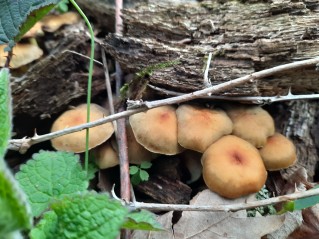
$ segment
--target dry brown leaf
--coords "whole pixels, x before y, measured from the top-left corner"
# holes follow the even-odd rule
[[[230,212],[206,212],[186,211],[182,213],[182,216],[178,222],[173,226],[173,230],[170,234],[167,231],[165,237],[157,235],[157,232],[142,232],[138,231],[133,233],[133,238],[145,238],[160,239],[164,238],[187,239],[185,238],[208,239],[234,238],[243,239],[259,238],[276,230],[282,226],[285,216],[283,215],[279,216],[255,217],[251,217],[247,218],[245,209],[234,213]],[[232,200],[225,199],[214,193],[208,190],[204,190],[192,199],[190,205],[207,205],[244,203],[247,199],[247,197],[243,197],[238,199]],[[170,230],[170,224],[172,219],[171,214],[165,214],[158,219],[164,221],[166,226],[166,230]]]
[[[43,51],[35,44],[29,44],[31,43],[24,44],[18,43],[13,49],[13,56],[10,62],[10,67],[14,69],[22,66],[32,62],[33,61],[40,58],[43,54]],[[0,67],[3,67],[5,63],[6,59],[6,56],[9,54],[6,52],[4,52],[5,45],[1,45],[0,48]]]
[[[76,23],[79,22],[80,18],[78,14],[74,12],[68,12],[63,14],[57,15],[50,15],[46,16],[41,20],[43,27],[44,30],[48,32],[54,32],[64,25],[71,25]]]

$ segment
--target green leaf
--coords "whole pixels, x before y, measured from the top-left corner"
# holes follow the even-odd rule
[[[33,239],[47,239],[53,236],[55,232],[57,227],[58,218],[55,212],[53,211],[49,211],[45,213],[44,212],[43,217],[37,225],[33,228],[32,229],[30,233],[30,238]]]
[[[134,174],[131,178],[131,183],[134,185],[138,185],[141,181],[139,174]]]
[[[127,217],[127,220],[122,227],[123,228],[135,230],[143,230],[156,231],[163,230],[163,227],[157,222],[154,214],[150,212],[145,210],[141,210],[140,212],[134,212],[130,213]]]
[[[60,1],[57,7],[58,11],[62,13],[64,13],[68,11],[69,10],[68,3],[69,5],[69,1],[67,0],[64,0]]]
[[[149,175],[148,172],[147,172],[144,170],[140,170],[139,176],[140,176],[141,181],[147,181],[149,179]]]
[[[130,175],[133,175],[137,174],[140,169],[136,166],[131,166],[129,167]]]
[[[152,163],[148,161],[143,161],[140,166],[140,168],[145,169],[149,169],[152,165]]]
[[[7,68],[2,68],[0,71],[0,159],[2,160],[6,151],[7,145],[11,135],[11,102],[10,85],[9,87],[10,80],[9,69]]]
[[[88,186],[88,181],[86,173],[82,168],[79,162],[79,157],[73,153],[61,152],[40,151],[40,153],[34,154],[32,159],[28,161],[25,165],[21,166],[20,172],[15,175],[17,179],[26,193],[31,206],[33,215],[38,216],[45,210],[52,199],[58,198],[63,195],[67,195],[76,192],[85,191]]]
[[[31,210],[27,202],[26,197],[19,187],[19,186],[10,171],[7,167],[3,159],[1,159],[0,168],[0,229],[0,238],[8,238],[8,236],[3,236],[9,233],[21,229],[27,229],[31,227],[32,223],[32,219]]]
[[[36,22],[46,14],[60,1],[58,0],[14,0],[16,1],[8,0],[0,0],[0,44],[8,44],[10,50],[14,46],[15,42],[19,40],[23,34],[27,32],[34,24]]]
[[[38,225],[36,226],[37,230],[31,233],[31,238],[38,239],[53,239],[57,238],[62,239],[72,238],[77,239],[77,238],[94,239],[114,239],[119,233],[120,228],[123,224],[128,213],[127,209],[118,202],[109,198],[107,194],[99,194],[92,192],[88,192],[81,194],[75,194],[67,196],[51,204],[51,207],[56,215],[56,219],[53,214],[48,216],[45,215]]]

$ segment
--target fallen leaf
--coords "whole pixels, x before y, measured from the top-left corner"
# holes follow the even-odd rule
[[[163,235],[159,236],[156,232],[152,232],[152,236],[149,232],[144,233],[140,232],[136,232],[133,234],[133,238],[150,238],[154,239],[167,238],[184,239],[188,238],[205,239],[209,238],[213,239],[228,238],[248,239],[255,238],[260,238],[280,228],[282,225],[286,215],[281,215],[262,217],[247,217],[245,209],[237,212],[218,212],[196,211],[184,211],[179,221],[173,226],[173,230],[169,234],[170,225],[173,213],[163,215],[158,219],[165,222],[164,228],[167,230],[165,237]],[[215,205],[240,203],[244,203],[248,197],[243,197],[238,199],[232,200],[225,199],[214,193],[209,190],[204,190],[198,194],[191,200],[190,204],[199,206],[200,205]]]

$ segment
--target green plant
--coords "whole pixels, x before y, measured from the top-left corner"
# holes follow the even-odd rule
[[[69,3],[69,0],[63,0],[59,2],[57,6],[57,10],[62,13],[64,13],[68,11],[69,9],[69,5],[68,7]]]
[[[133,185],[137,185],[141,182],[143,181],[147,181],[149,179],[149,175],[147,171],[143,169],[148,169],[153,165],[149,162],[147,161],[143,161],[139,166],[134,165],[129,167],[131,168],[130,169],[131,181]]]
[[[0,238],[21,238],[20,230],[30,230],[29,236],[36,239],[47,238],[115,238],[119,233],[120,228],[151,230],[161,230],[161,226],[155,221],[153,214],[146,211],[136,212],[131,212],[118,201],[112,199],[106,194],[100,194],[88,190],[89,181],[94,175],[94,167],[88,165],[88,154],[86,154],[85,169],[80,164],[78,156],[69,153],[41,151],[26,163],[17,174],[15,179],[5,164],[4,157],[11,133],[11,102],[9,68],[3,68],[0,72],[0,212]],[[59,1],[47,0],[43,1],[33,0],[23,1],[1,1],[0,6],[1,23],[0,28],[0,44],[7,44],[6,51],[11,51],[15,44],[28,29],[56,5]],[[93,52],[91,55],[88,89],[88,105],[90,105],[90,89],[93,65]],[[93,32],[86,17],[73,0],[70,0],[75,7],[85,19],[89,26],[92,37]],[[31,228],[33,217],[37,217],[39,221],[36,226]],[[94,40],[92,39],[91,46],[94,53]]]

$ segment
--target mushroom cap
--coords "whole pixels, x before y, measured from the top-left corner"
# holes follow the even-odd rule
[[[135,138],[131,127],[128,123],[126,126],[127,139],[127,143],[128,157],[130,163],[135,164],[140,164],[145,161],[150,161],[157,157],[158,155],[152,152],[151,152],[138,143]],[[118,147],[116,141],[117,140],[111,140],[112,147],[113,147],[116,152],[118,152]]]
[[[58,150],[78,153],[86,151],[85,150],[86,134],[86,130],[83,130],[52,139],[51,142],[53,147]],[[86,123],[87,115],[87,106],[85,103],[63,113],[53,124],[51,131],[52,132],[79,125]],[[110,122],[91,128],[90,129],[89,149],[93,148],[101,144],[111,137],[114,131],[113,124]],[[95,104],[91,104],[90,113],[90,121],[95,121],[104,117],[108,115],[107,110]]]
[[[64,25],[71,25],[76,23],[80,21],[80,16],[75,12],[67,12],[62,14],[56,15],[48,15],[44,17],[41,21],[43,28],[46,32],[54,32]]]
[[[115,151],[111,145],[111,143],[109,139],[108,141],[107,141],[93,149],[93,152],[96,164],[97,164],[100,169],[104,169],[108,168],[113,167],[119,164],[119,160],[117,152]]]
[[[226,111],[233,123],[233,130],[232,134],[237,136],[249,142],[258,148],[262,147],[266,144],[267,138],[275,133],[275,127],[273,119],[267,111],[262,108],[258,106],[232,106],[234,107],[229,107]]]
[[[133,131],[136,141],[150,151],[156,153],[168,155],[174,155],[179,153],[185,150],[178,144],[177,135],[177,119],[175,109],[173,106],[163,106],[151,109],[145,112],[138,113],[130,116],[129,121]]]
[[[296,153],[296,149],[293,143],[287,138],[281,134],[279,133],[275,133],[274,135],[269,137],[266,144],[263,148],[259,150],[261,156],[264,162],[265,166],[267,170],[272,171],[286,168],[294,164],[295,163],[297,158]]]
[[[176,111],[177,118],[178,122],[178,140],[179,144],[185,148],[193,150],[199,152],[203,153],[209,146],[224,135],[231,134],[233,127],[232,121],[223,110],[215,109],[211,109],[195,106],[185,104],[178,107]]]
[[[237,198],[252,193],[258,192],[266,182],[267,172],[260,155],[257,149],[248,142],[236,136],[231,135],[223,136],[223,137],[211,145],[205,152],[202,157],[203,171],[203,177],[205,182],[209,189],[226,198]]]

